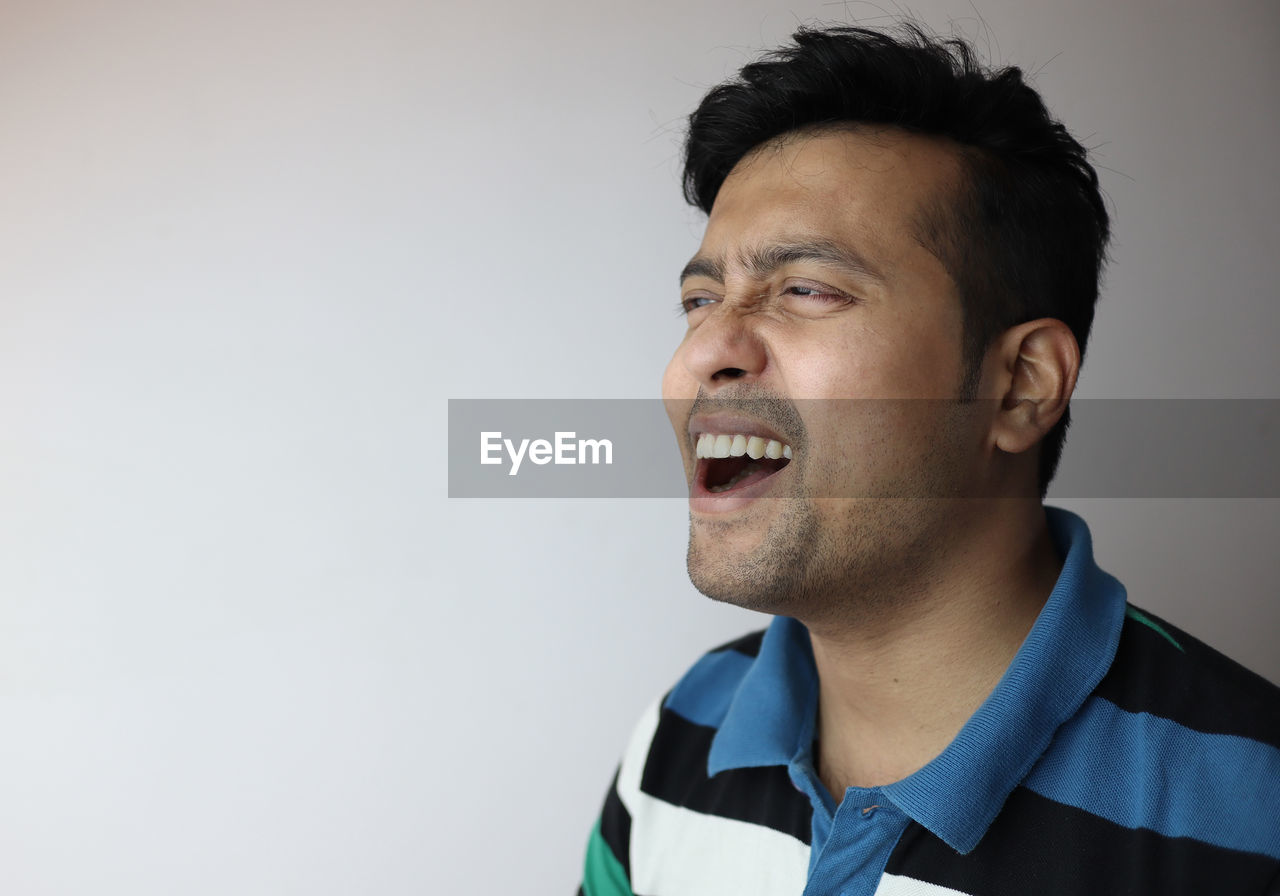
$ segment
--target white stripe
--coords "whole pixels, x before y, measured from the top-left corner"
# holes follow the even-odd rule
[[[618,779],[618,795],[631,816],[630,856],[633,891],[651,896],[747,896],[751,894],[802,893],[808,877],[809,847],[795,838],[769,828],[745,822],[711,816],[678,807],[643,793],[640,788],[641,775],[660,714],[657,702],[641,717],[624,757]]]
[[[875,892],[875,896],[970,896],[960,891],[911,878],[884,873],[881,878],[879,885]]]

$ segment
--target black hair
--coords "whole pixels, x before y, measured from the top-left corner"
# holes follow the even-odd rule
[[[900,35],[858,27],[803,28],[793,36],[794,45],[783,47],[744,67],[737,78],[713,88],[690,117],[684,152],[684,193],[687,200],[709,214],[721,185],[738,162],[756,148],[787,133],[862,124],[887,125],[955,141],[965,178],[953,196],[938,198],[917,223],[923,243],[939,257],[959,289],[964,322],[963,343],[966,371],[961,396],[975,398],[982,358],[994,338],[1014,325],[1042,317],[1058,318],[1071,329],[1083,355],[1094,313],[1109,234],[1109,217],[1086,151],[1051,114],[1017,67],[987,69],[964,39],[931,37],[915,24],[903,24]],[[1069,410],[1041,442],[1039,460],[1039,487],[1042,498],[1057,467],[1070,417]]]

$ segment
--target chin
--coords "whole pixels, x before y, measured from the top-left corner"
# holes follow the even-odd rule
[[[688,573],[695,588],[710,599],[755,611],[790,616],[811,589],[806,586],[810,573],[811,549],[817,536],[817,520],[802,507],[793,504],[769,523],[761,523],[759,536],[751,539],[752,529],[719,521],[694,519],[691,523],[687,560]]]

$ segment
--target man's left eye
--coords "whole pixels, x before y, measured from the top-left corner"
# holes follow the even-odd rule
[[[849,301],[849,297],[844,294],[826,287],[806,284],[791,284],[783,288],[783,295],[792,296],[832,303]]]

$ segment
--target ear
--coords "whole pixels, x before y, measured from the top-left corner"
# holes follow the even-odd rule
[[[1076,385],[1080,364],[1080,349],[1069,327],[1058,319],[1042,318],[1013,327],[999,337],[988,352],[988,397],[996,398],[999,402],[991,432],[995,447],[1009,454],[1019,454],[1035,446],[1062,417]]]

